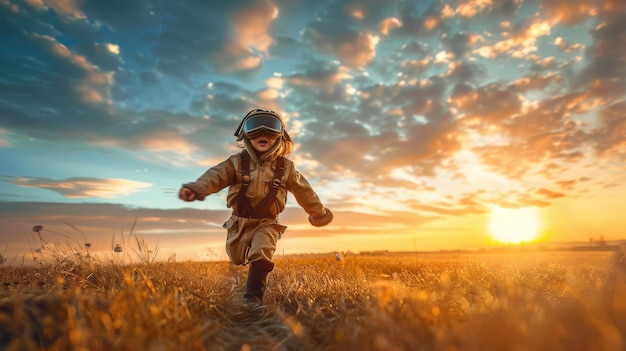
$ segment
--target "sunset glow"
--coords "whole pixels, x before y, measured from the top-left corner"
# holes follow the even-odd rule
[[[515,244],[531,242],[539,236],[541,228],[541,220],[539,212],[537,208],[531,207],[516,209],[510,209],[493,206],[489,216],[488,228],[489,232],[496,242],[508,244]]]

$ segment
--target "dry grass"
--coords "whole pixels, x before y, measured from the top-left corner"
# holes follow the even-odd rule
[[[265,308],[248,309],[240,304],[246,269],[223,263],[156,263],[145,265],[92,264],[76,262],[65,262],[34,267],[1,267],[0,272],[0,349],[7,350],[447,350],[624,350],[626,330],[626,268],[622,253],[607,253],[590,258],[581,254],[527,254],[477,255],[416,260],[412,257],[367,257],[349,256],[339,263],[334,257],[278,259],[276,269],[270,276]]]

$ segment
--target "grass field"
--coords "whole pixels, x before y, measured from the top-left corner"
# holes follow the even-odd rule
[[[0,350],[363,350],[624,350],[626,330],[626,263],[622,252],[551,252],[428,254],[382,257],[349,256],[338,262],[335,257],[277,258],[275,271],[270,275],[265,308],[247,308],[240,303],[247,268],[232,266],[225,262],[156,263],[133,265],[69,262],[27,267],[1,267],[0,272]]]

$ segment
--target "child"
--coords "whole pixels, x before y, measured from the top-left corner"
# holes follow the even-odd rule
[[[243,141],[243,152],[231,156],[221,163],[207,170],[197,181],[184,184],[179,192],[179,198],[185,201],[203,200],[206,196],[215,193],[228,186],[227,207],[233,210],[232,215],[223,225],[227,230],[226,251],[232,263],[238,265],[249,264],[244,303],[262,303],[268,274],[274,269],[273,255],[276,249],[277,242],[287,227],[278,223],[278,215],[284,210],[287,198],[287,191],[291,192],[300,206],[309,214],[309,222],[315,226],[325,226],[333,220],[333,213],[324,206],[308,182],[295,168],[293,162],[285,158],[293,150],[293,142],[285,130],[283,121],[274,111],[256,109],[249,112],[243,119],[235,133],[238,142]]]

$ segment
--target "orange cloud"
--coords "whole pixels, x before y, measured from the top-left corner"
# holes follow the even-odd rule
[[[25,0],[24,2],[33,7],[39,10],[46,10],[49,8],[53,9],[56,13],[64,17],[75,19],[80,19],[85,18],[85,14],[79,8],[82,3],[82,0]]]
[[[363,19],[365,16],[365,11],[362,6],[361,6],[357,4],[351,4],[353,5],[348,5],[346,9],[349,15],[354,18],[357,19]]]
[[[568,190],[572,190],[575,186],[577,182],[578,181],[574,179],[574,180],[561,181],[557,181],[556,184],[560,186],[562,188]]]
[[[139,191],[153,185],[150,183],[121,179],[78,178],[70,178],[62,180],[57,180],[41,177],[6,177],[7,181],[13,184],[24,187],[32,187],[51,190],[69,198],[116,198],[123,195],[128,195]]]
[[[258,68],[261,64],[261,57],[239,43],[235,41],[230,41],[225,44],[223,48],[216,53],[214,57],[219,68],[222,73],[228,73],[251,70]]]
[[[227,210],[203,210],[188,208],[165,210],[145,208],[136,208],[130,209],[122,205],[85,203],[81,204],[8,202],[0,202],[0,222],[4,223],[0,230],[0,241],[10,244],[13,253],[29,253],[26,237],[34,225],[43,225],[46,230],[62,233],[81,244],[86,240],[92,244],[92,252],[111,252],[112,233],[119,233],[121,228],[126,234],[135,221],[134,233],[145,237],[150,244],[154,245],[157,241],[163,249],[172,250],[181,256],[187,250],[202,251],[212,246],[216,251],[223,247],[225,234],[222,224],[231,213]],[[330,227],[314,228],[308,222],[306,213],[298,208],[287,208],[281,215],[281,223],[285,224],[288,228],[284,238],[304,238],[313,239],[319,236],[325,240],[334,236],[355,235],[373,235],[387,233],[391,231],[395,233],[413,233],[420,225],[433,221],[434,217],[422,216],[413,212],[399,211],[392,216],[358,213],[340,210],[335,210],[335,219]],[[84,232],[84,236],[64,223],[70,224]],[[55,237],[45,238],[54,242],[59,238]],[[116,243],[123,244],[117,235]],[[21,232],[25,235],[14,235]],[[127,241],[126,246],[131,244]]]
[[[268,79],[265,82],[268,87],[274,89],[279,90],[283,88],[285,80],[281,77],[276,76]]]
[[[279,12],[277,7],[269,1],[258,1],[253,6],[245,9],[234,16],[234,25],[238,43],[245,48],[252,48],[267,54],[269,47],[273,44],[273,39],[269,32],[270,27],[272,23],[278,16]]]
[[[380,25],[380,30],[383,35],[389,35],[390,32],[394,29],[402,26],[402,21],[396,18],[392,17],[391,18],[387,18],[382,21]]]
[[[379,40],[379,37],[364,33],[358,35],[356,40],[352,42],[347,41],[340,44],[336,47],[337,54],[348,66],[359,67],[365,66],[374,59],[376,53],[375,50]]]
[[[455,13],[455,10],[450,7],[450,5],[446,4],[443,9],[441,15],[442,18],[444,19],[454,17]]]
[[[155,131],[143,136],[140,144],[148,151],[156,151],[154,152],[164,151],[175,152],[184,155],[189,155],[196,150],[196,147],[190,143],[178,133],[165,131]]]
[[[464,85],[458,85],[449,100],[450,104],[465,113],[466,122],[470,122],[474,120],[493,122],[498,122],[520,112],[522,105],[521,97],[517,93],[510,89],[504,88],[496,84],[491,84],[477,89],[473,89]]]
[[[554,192],[550,190],[543,188],[541,188],[536,191],[537,194],[543,195],[549,198],[553,199],[560,198],[565,196],[565,194],[561,193]]]
[[[434,16],[429,16],[424,19],[424,26],[428,31],[435,29],[441,22],[441,21],[438,17]]]
[[[554,44],[558,47],[560,51],[567,53],[584,50],[587,47],[583,44],[579,43],[569,44],[565,39],[561,37],[558,37],[554,40]]]
[[[531,90],[542,90],[552,84],[560,84],[563,80],[561,76],[559,75],[548,74],[543,76],[538,75],[534,75],[526,77],[523,77],[511,83],[510,86],[515,88],[519,92],[525,92]]]
[[[536,42],[539,37],[549,35],[551,31],[551,22],[535,19],[531,24],[522,30],[517,32],[502,32],[503,40],[496,42],[492,45],[486,45],[474,50],[474,53],[487,58],[495,58],[503,54],[509,54],[514,57],[521,58],[528,57],[530,53],[537,51]]]
[[[572,26],[580,23],[590,16],[594,16],[598,15],[598,2],[604,2],[602,1],[574,0],[553,0],[549,1],[543,1],[542,6],[546,16],[550,17],[554,21],[570,26]],[[606,1],[607,5],[611,3],[611,1]]]
[[[67,60],[72,64],[85,72],[85,78],[76,85],[76,89],[84,101],[90,103],[111,103],[111,91],[114,76],[113,72],[103,72],[98,68],[89,62],[84,56],[72,53],[66,46],[58,42],[55,38],[45,35],[40,35],[32,32],[31,36],[33,40],[40,43],[49,48],[51,52],[59,57]]]
[[[426,57],[421,60],[407,60],[402,62],[400,66],[401,68],[406,69],[410,69],[410,73],[414,74],[418,74],[423,72],[424,71],[429,68],[431,62],[430,61],[430,57]]]
[[[262,60],[261,54],[267,55],[270,47],[275,42],[270,33],[271,24],[278,16],[279,12],[277,7],[271,1],[259,1],[252,6],[241,11],[235,14],[232,21],[236,37],[232,40],[228,40],[214,56],[214,58],[219,68],[222,73],[229,73],[253,70],[261,66]]]
[[[462,3],[457,7],[456,11],[460,16],[465,17],[473,17],[477,14],[483,11],[492,5],[492,0],[469,0],[463,3]]]

